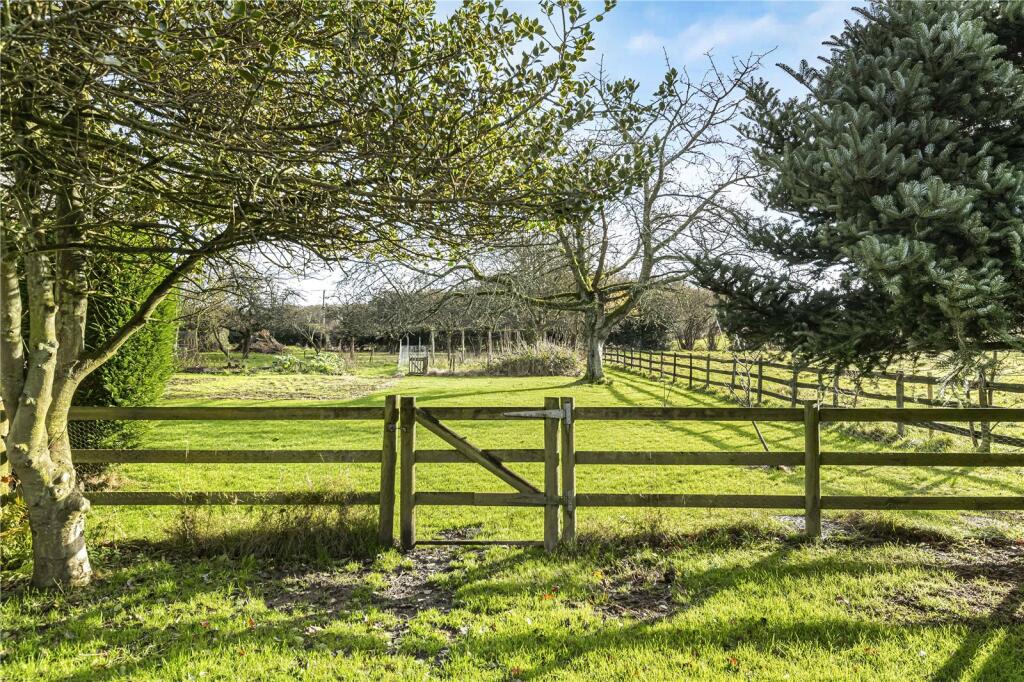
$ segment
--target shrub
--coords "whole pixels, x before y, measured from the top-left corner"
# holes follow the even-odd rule
[[[285,374],[311,374],[338,375],[346,373],[346,363],[340,355],[332,353],[323,353],[309,358],[300,358],[290,354],[274,357],[268,369],[271,372]]]
[[[573,350],[554,344],[542,344],[538,347],[523,347],[510,354],[499,358],[483,371],[485,375],[518,377],[535,376],[577,376],[581,374],[584,366],[582,360]]]

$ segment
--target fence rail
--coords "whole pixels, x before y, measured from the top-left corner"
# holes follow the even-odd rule
[[[689,387],[716,387],[749,392],[750,402],[760,406],[765,396],[787,402],[794,408],[800,401],[800,390],[813,390],[818,402],[830,402],[838,408],[841,396],[851,393],[839,383],[847,376],[833,376],[829,384],[824,381],[829,372],[823,368],[803,367],[760,359],[735,357],[727,359],[706,354],[638,350],[626,348],[608,347],[606,360],[629,370],[641,372],[674,382],[686,381]],[[946,406],[948,402],[934,398],[934,387],[943,384],[937,377],[899,372],[877,372],[858,375],[857,379],[894,381],[894,394],[888,394],[858,390],[853,394],[854,400],[865,399],[894,403],[896,408],[904,408],[908,403],[936,407]],[[939,422],[930,417],[916,424],[933,431],[971,438],[979,446],[987,450],[992,443],[1024,448],[1024,438],[992,432],[991,421],[980,422],[977,430],[972,422],[967,428]],[[966,387],[968,396],[971,389],[977,393],[979,408],[994,407],[996,393],[1024,394],[1024,384],[992,381],[981,375]],[[907,384],[925,386],[926,396],[907,395]],[[788,378],[765,374],[766,369],[786,370]],[[769,389],[765,384],[787,387],[788,391],[782,393]],[[896,424],[899,435],[905,435],[904,422]],[[730,369],[713,368],[712,364],[725,365]],[[802,379],[809,375],[816,377],[813,382]],[[713,377],[729,377],[729,381],[721,381]]]
[[[383,407],[75,407],[69,412],[69,421],[133,420],[138,421],[188,420],[193,421],[316,421],[353,420],[382,422],[382,445],[380,449],[329,449],[305,450],[253,449],[249,450],[159,449],[72,449],[72,458],[75,463],[193,464],[381,464],[380,489],[373,491],[92,491],[86,494],[92,505],[375,505],[379,506],[378,539],[385,546],[393,543],[397,449],[396,432],[398,405],[396,396],[387,396]]]
[[[797,408],[577,407],[571,397],[547,397],[542,405],[514,407],[452,407],[418,406],[415,397],[387,396],[382,408],[73,408],[71,419],[188,419],[192,420],[335,419],[381,420],[381,450],[73,450],[74,461],[152,464],[263,463],[380,464],[380,488],[373,491],[334,492],[286,491],[104,491],[87,493],[93,505],[378,505],[380,542],[392,544],[396,501],[399,508],[399,537],[402,548],[442,542],[434,539],[419,540],[415,531],[418,506],[513,506],[542,508],[544,516],[544,546],[548,549],[576,539],[577,510],[582,507],[644,507],[786,509],[803,510],[807,536],[820,537],[821,510],[1024,510],[1024,496],[862,496],[822,495],[819,475],[823,466],[1024,467],[1024,453],[963,452],[889,452],[821,451],[820,424],[891,421],[917,425],[935,420],[1024,422],[1024,408],[831,408],[809,402]],[[804,449],[775,452],[644,450],[576,450],[576,423],[600,420],[803,423]],[[576,467],[593,465],[700,466],[784,465],[804,468],[804,495],[768,495],[578,491],[576,481]],[[481,449],[443,421],[542,420],[544,427],[542,448]],[[515,492],[417,490],[417,466],[456,463],[478,465],[510,486]],[[543,481],[536,486],[506,465],[525,462],[544,463]],[[446,449],[418,449],[417,437],[420,427],[436,435],[450,447]],[[515,545],[542,544],[533,540],[506,540]],[[401,494],[396,497],[396,476]]]

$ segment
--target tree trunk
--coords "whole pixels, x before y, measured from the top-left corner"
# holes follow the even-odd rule
[[[588,336],[587,343],[587,364],[586,373],[584,379],[590,383],[599,383],[605,380],[605,376],[603,370],[603,354],[605,339],[595,336]]]
[[[22,391],[11,420],[5,446],[7,457],[19,481],[27,509],[33,541],[33,585],[43,588],[83,585],[89,582],[91,573],[84,532],[85,515],[90,505],[83,496],[73,467],[67,433],[67,417],[77,380],[69,375],[57,378],[59,348],[56,298],[54,294],[53,272],[45,255],[38,255],[28,260],[26,268],[29,307],[33,314],[30,327],[30,353],[22,385]],[[71,325],[60,325],[60,329],[67,333]]]
[[[71,460],[67,429],[68,403],[53,401],[47,394],[48,359],[38,359],[52,351],[39,351],[33,360],[36,364],[26,385],[26,396],[39,395],[34,404],[23,400],[10,426],[6,444],[6,450],[26,504],[32,538],[33,556],[32,585],[42,588],[74,586],[87,584],[91,577],[91,568],[85,541],[85,515],[89,508],[89,502],[83,495]],[[48,421],[52,430],[46,430]],[[44,379],[40,383],[31,379]]]
[[[585,315],[586,351],[586,371],[584,380],[590,383],[599,383],[604,381],[605,377],[603,369],[603,357],[604,345],[610,330],[605,323],[605,318],[603,310],[588,310]]]
[[[74,586],[87,584],[91,577],[91,567],[86,546],[85,531],[85,516],[90,507],[88,500],[83,496],[73,467],[69,464],[54,466],[56,475],[50,484],[30,491],[28,486],[22,486],[30,522],[33,552],[33,585],[42,588],[51,588],[57,586]]]

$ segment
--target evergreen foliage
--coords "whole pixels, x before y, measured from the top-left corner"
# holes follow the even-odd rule
[[[151,404],[161,396],[166,382],[175,369],[176,322],[177,307],[174,299],[167,299],[158,307],[150,322],[128,340],[112,358],[85,379],[75,393],[74,404],[93,406],[139,406]],[[102,255],[93,260],[94,280],[104,287],[91,298],[86,331],[86,348],[98,348],[129,320],[138,308],[140,299],[148,295],[154,285],[154,276],[145,269],[124,260]],[[146,422],[103,422],[71,423],[72,446],[79,448],[128,448],[137,446],[141,428]]]
[[[901,355],[950,351],[967,361],[987,349],[1024,348],[1024,1],[1004,3],[879,2],[859,12],[863,17],[830,41],[832,52],[822,68],[787,69],[811,94],[784,102],[764,81],[750,90],[749,124],[742,130],[757,146],[757,160],[764,173],[757,198],[784,217],[760,222],[744,231],[748,246],[776,261],[771,264],[697,262],[699,284],[727,297],[721,312],[725,329],[748,343],[784,347],[801,356],[847,364],[876,365]]]

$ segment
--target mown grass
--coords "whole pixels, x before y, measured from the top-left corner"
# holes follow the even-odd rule
[[[813,546],[746,528],[737,533],[696,535],[654,548],[591,536],[588,547],[549,556],[537,550],[496,549],[443,554],[441,549],[402,558],[392,551],[364,563],[341,564],[328,571],[299,564],[220,558],[187,561],[143,547],[128,550],[105,546],[94,553],[101,570],[96,585],[72,595],[19,592],[0,606],[6,633],[4,680],[224,680],[443,679],[464,680],[565,679],[1018,680],[1024,665],[1024,626],[1021,621],[1020,552],[967,545],[938,550],[913,542],[866,544],[835,541]],[[402,594],[401,584],[420,581],[413,594]]]
[[[260,512],[231,508],[209,512],[190,531],[219,541],[191,551],[174,532],[181,517],[173,508],[98,508],[90,516],[89,532],[97,574],[96,585],[72,594],[38,594],[8,574],[0,612],[3,634],[0,675],[4,680],[395,679],[956,679],[1017,680],[1024,664],[1024,514],[915,512],[854,515],[825,514],[828,537],[820,545],[802,542],[795,517],[766,511],[688,510],[580,510],[580,543],[549,557],[538,550],[499,548],[476,550],[423,549],[403,557],[392,549],[363,560],[346,544],[335,557],[256,558],[231,540],[259,541]],[[536,405],[546,396],[574,396],[577,405],[724,405],[722,396],[678,389],[616,371],[610,385],[589,387],[565,378],[408,377],[366,395],[316,404],[380,405],[386,392],[415,395],[422,405]],[[133,465],[120,467],[128,490],[376,489],[379,475],[376,465]],[[355,422],[168,422],[154,425],[146,437],[148,447],[257,448],[377,447],[381,425]],[[802,472],[740,467],[591,467],[577,469],[580,492],[800,493]],[[825,494],[1024,494],[1024,480],[1018,472],[992,469],[834,467],[822,473]],[[577,440],[580,449],[760,449],[751,425],[646,422],[578,423]],[[540,538],[542,516],[538,509],[420,508],[420,537],[477,534],[482,538]],[[540,425],[521,422],[456,422],[455,427],[484,447],[540,447]],[[420,465],[419,490],[504,490],[502,484],[473,465]],[[772,449],[801,449],[801,425],[761,424]],[[174,404],[238,404],[222,398],[223,387],[198,376],[191,396]],[[823,433],[825,448],[864,449],[879,445],[832,429]],[[356,519],[352,528],[334,526],[331,532],[361,537],[368,529]],[[539,482],[540,466],[513,465],[521,473]],[[301,376],[304,392],[329,377]],[[421,447],[441,446],[420,429]],[[389,371],[379,366],[368,371],[383,381]]]
[[[379,405],[387,392],[416,396],[419,405],[458,405],[541,406],[545,396],[572,396],[578,405],[724,405],[723,396],[668,386],[624,372],[613,372],[611,383],[593,387],[565,377],[498,378],[484,377],[405,377],[382,390],[352,399],[309,403],[269,399],[258,404]],[[380,485],[377,465],[130,465],[119,468],[134,490],[300,490],[313,489],[374,490]],[[374,422],[238,422],[155,422],[146,436],[146,447],[219,449],[266,448],[292,449],[375,448],[381,443],[381,424]],[[662,492],[802,494],[802,469],[787,471],[757,467],[716,467],[580,466],[577,471],[579,492]],[[929,495],[1024,494],[1024,479],[1014,470],[957,468],[832,467],[822,472],[824,494]],[[577,447],[581,449],[630,449],[761,450],[753,426],[747,423],[627,422],[578,422]],[[482,537],[509,539],[540,538],[540,511],[527,508],[420,508],[420,537],[471,525],[482,525]],[[1020,520],[1012,515],[933,512],[901,512],[881,516],[953,533],[1020,534]],[[99,536],[146,539],[176,512],[169,508],[101,508],[92,517]],[[455,428],[481,447],[542,447],[542,426],[534,421],[454,422]],[[472,464],[419,465],[418,489],[425,490],[507,491],[505,484]],[[777,514],[762,511],[682,510],[667,512],[679,526],[696,530],[711,525],[756,520],[777,525]],[[226,379],[243,391],[263,377],[199,377],[194,378],[192,395],[167,404],[212,405],[254,404],[252,400],[239,401],[204,398],[204,390],[221,397]],[[760,428],[772,450],[801,450],[803,437],[801,424],[761,423]],[[826,428],[823,449],[876,449],[877,443]],[[581,528],[594,521],[606,523],[637,518],[638,511],[580,510]],[[303,376],[294,378],[296,390],[331,395],[334,377]],[[445,447],[441,441],[419,428],[418,445],[425,448]],[[541,465],[512,465],[538,484],[542,475]]]

